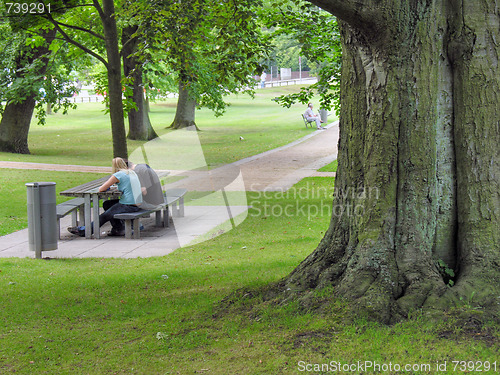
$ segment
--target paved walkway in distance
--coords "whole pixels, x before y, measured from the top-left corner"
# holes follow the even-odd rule
[[[163,256],[182,246],[216,236],[230,230],[235,221],[245,219],[248,206],[231,205],[231,212],[224,206],[205,205],[193,206],[185,205],[185,217],[172,217],[173,221],[168,228],[158,228],[153,225],[154,218],[150,219],[152,223],[145,222],[145,230],[141,231],[141,239],[137,240],[104,236],[100,239],[85,239],[69,234],[65,229],[71,224],[70,214],[61,220],[61,236],[57,250],[41,252],[44,258],[60,258],[111,257],[126,258]],[[299,140],[279,148],[265,152],[213,170],[209,172],[215,181],[222,181],[229,170],[238,169],[244,183],[244,191],[285,191],[303,178],[311,176],[334,176],[334,173],[317,172],[318,169],[336,159],[339,133],[338,122],[327,125],[327,130],[315,131]],[[27,257],[34,258],[34,252],[29,250],[28,230],[24,229],[8,235],[0,237],[0,257]],[[109,173],[111,169],[107,167],[97,167],[28,163],[6,162],[0,161],[0,168],[34,169]],[[186,180],[196,190],[201,186],[195,175]],[[104,233],[110,230],[109,222],[100,230]]]

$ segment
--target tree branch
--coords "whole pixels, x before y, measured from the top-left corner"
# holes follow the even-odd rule
[[[125,52],[127,49],[129,44],[137,42],[138,38],[137,35],[139,27],[137,26],[133,26],[135,27],[135,31],[131,34],[130,34],[128,39],[127,39],[124,43],[122,39],[122,47],[120,52],[120,56],[123,57]],[[125,31],[123,31],[124,34],[122,35],[125,35]],[[129,56],[124,56],[127,57]]]
[[[92,30],[81,27],[75,25],[71,25],[65,24],[61,22],[55,21],[59,25],[69,28],[85,32],[93,36],[102,40],[105,40],[104,36],[101,35],[92,31]]]
[[[311,3],[316,5],[325,10],[354,27],[361,30],[371,29],[372,30],[377,29],[382,26],[380,22],[381,16],[381,8],[380,1],[368,0],[307,0]]]
[[[72,44],[79,48],[85,52],[91,55],[103,63],[106,67],[107,69],[108,65],[108,64],[106,60],[101,56],[83,45],[77,42],[70,37],[62,30],[57,21],[55,21],[51,14],[47,14],[47,19],[53,24],[56,29],[63,37],[67,42]]]
[[[93,0],[93,4],[96,9],[98,12],[101,19],[102,20],[104,20],[106,17],[102,8],[97,0]]]

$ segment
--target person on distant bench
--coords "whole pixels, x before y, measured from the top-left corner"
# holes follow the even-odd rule
[[[322,122],[319,115],[315,115],[313,111],[313,104],[309,102],[307,110],[305,111],[304,116],[306,119],[306,120],[310,122],[315,121],[317,129],[321,130],[326,129],[320,125],[323,121]]]
[[[114,214],[136,212],[140,210],[140,206],[143,201],[140,181],[136,173],[132,170],[128,168],[126,162],[121,158],[114,158],[112,162],[112,167],[113,175],[99,188],[99,192],[103,192],[109,189],[113,184],[117,185],[118,190],[122,192],[119,200],[114,202],[107,203],[103,205],[105,212],[99,215],[99,225],[100,227],[109,221],[112,226],[111,232],[107,234],[111,236],[124,236],[124,225],[122,220],[114,219]],[[69,232],[81,236],[85,236],[85,226],[67,228]]]

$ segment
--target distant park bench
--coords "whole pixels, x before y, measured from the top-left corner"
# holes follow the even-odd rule
[[[306,128],[309,126],[312,128],[312,123],[316,121],[312,120],[307,120],[304,114],[301,114],[301,116],[305,124]]]
[[[155,213],[155,225],[159,227],[169,227],[169,207],[172,207],[172,216],[184,216],[184,196],[188,190],[178,188],[180,189],[170,189],[165,191],[164,194],[165,202],[152,209],[142,210],[131,213],[123,213],[115,214],[113,218],[125,221],[125,237],[128,239],[134,238],[135,239],[140,239],[140,219],[145,217],[149,218],[152,213]],[[162,219],[162,211],[163,213],[163,222]]]

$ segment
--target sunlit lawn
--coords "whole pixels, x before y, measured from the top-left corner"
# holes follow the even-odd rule
[[[280,88],[270,88],[258,91],[253,99],[247,95],[233,95],[227,98],[230,104],[224,116],[215,118],[212,112],[205,109],[197,111],[196,117],[198,126],[202,130],[198,134],[206,163],[212,168],[224,164],[230,163],[286,144],[311,133],[311,129],[306,129],[300,117],[304,106],[296,105],[289,109],[284,109],[271,100],[284,93],[297,91],[298,85]],[[109,166],[112,158],[112,145],[109,118],[104,112],[102,103],[79,103],[77,110],[70,111],[68,115],[56,114],[48,116],[46,126],[39,126],[33,121],[29,137],[30,155],[19,155],[7,153],[0,153],[0,161],[18,161],[42,163],[105,166]],[[55,181],[57,192],[61,191],[99,177],[94,174],[2,169],[0,173],[0,236],[27,227],[26,200],[26,190],[25,183],[36,181]],[[152,104],[151,121],[159,135],[172,131],[165,129],[172,121],[175,115],[176,99],[169,99],[163,102]],[[144,142],[128,140],[129,154]]]
[[[299,115],[304,111],[304,106],[298,104],[289,109],[283,108],[271,100],[276,96],[298,90],[298,85],[279,88],[269,88],[257,91],[254,99],[245,94],[228,96],[229,107],[224,115],[216,118],[210,110],[204,109],[196,111],[196,123],[201,130],[199,135],[207,165],[214,166],[228,163],[284,145],[310,133],[312,129],[306,129]],[[0,152],[0,161],[21,161],[45,163],[109,166],[112,158],[112,142],[109,115],[105,114],[101,103],[78,103],[78,109],[70,111],[68,115],[56,114],[48,116],[46,126],[39,126],[33,120],[29,136],[29,145],[32,155],[18,155]],[[164,129],[172,123],[175,114],[176,98],[151,105],[150,119],[156,132],[162,135],[172,130]],[[128,140],[129,155],[144,142]]]
[[[495,374],[499,371],[498,328],[492,325],[470,326],[459,314],[471,306],[458,306],[440,322],[434,322],[417,310],[408,321],[392,326],[382,326],[355,315],[346,303],[333,295],[330,289],[318,290],[312,298],[323,309],[307,310],[297,301],[264,300],[263,288],[287,275],[314,250],[328,228],[331,212],[317,208],[331,206],[333,177],[304,178],[287,193],[248,193],[248,202],[252,207],[246,220],[231,231],[196,245],[179,249],[165,257],[129,259],[55,259],[47,260],[0,258],[0,373],[37,374],[304,374],[348,373],[335,370],[333,366],[370,363],[374,365],[419,365],[406,374],[440,374],[477,373],[473,371],[457,371],[453,361],[483,362],[482,373]],[[206,159],[213,166],[230,162],[283,145],[310,133],[300,118],[302,105],[285,111],[270,101],[277,90],[259,92],[255,101],[242,97],[232,97],[233,105],[224,117],[216,119],[206,111],[197,112],[197,122]],[[34,127],[30,137],[31,156],[0,154],[0,160],[108,166],[111,158],[109,121],[96,104],[85,104],[67,117],[54,115],[45,128]],[[3,169],[0,173],[0,234],[25,227],[26,181],[56,180],[58,191],[99,176],[94,174]],[[162,135],[173,118],[175,101],[153,105],[151,117],[157,131]],[[366,368],[347,372],[357,374],[375,373]],[[335,172],[336,162],[322,169]],[[447,371],[438,371],[437,365],[445,363]],[[141,143],[130,141],[130,151]],[[393,371],[374,371],[378,373],[397,374]]]
[[[22,229],[27,227],[27,209],[26,205],[27,197],[27,189],[25,184],[29,182],[49,181],[56,182],[56,194],[57,204],[71,198],[59,196],[59,192],[95,179],[104,176],[103,174],[59,172],[35,170],[5,169],[0,169],[0,236]]]
[[[421,370],[407,372],[413,374],[456,374],[452,360],[465,360],[498,362],[498,332],[491,326],[468,328],[466,322],[460,320],[458,310],[441,323],[434,323],[418,312],[408,321],[390,327],[372,323],[352,313],[346,303],[334,297],[329,289],[316,292],[314,298],[320,306],[328,301],[327,307],[316,311],[305,309],[297,301],[278,304],[272,301],[264,302],[261,289],[287,275],[316,247],[328,225],[330,213],[312,208],[331,203],[332,178],[308,178],[299,183],[287,194],[270,194],[248,193],[248,201],[254,207],[241,225],[220,236],[197,245],[180,249],[165,257],[129,259],[54,259],[41,261],[32,259],[0,259],[0,373],[35,374],[269,374],[311,374],[348,373],[334,370],[332,366],[366,363],[373,365],[429,365],[432,371]],[[386,371],[355,371],[354,374],[397,373]],[[448,371],[436,371],[436,365],[446,363]],[[270,212],[287,212],[287,215],[274,215]],[[265,214],[265,206],[274,208]],[[309,191],[295,194],[300,188]]]

